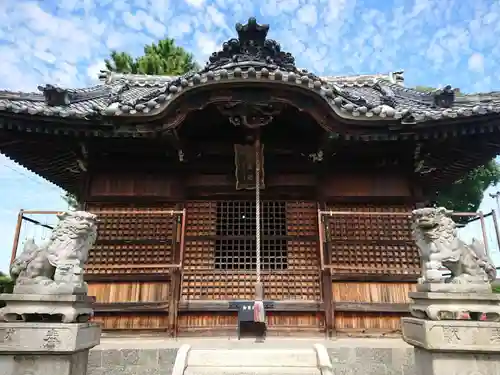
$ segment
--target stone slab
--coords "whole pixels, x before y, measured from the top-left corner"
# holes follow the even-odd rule
[[[33,355],[27,354],[19,355],[15,354],[9,355],[0,355],[0,373],[3,375],[26,375],[30,374],[37,375],[87,375],[88,351],[84,350],[76,353],[61,355]]]
[[[178,348],[170,348],[152,349],[112,349],[102,350],[96,349],[90,350],[87,375],[108,375],[112,374],[129,375],[172,375],[172,370],[176,359]]]
[[[187,363],[188,368],[192,366],[223,367],[279,367],[283,366],[290,367],[317,367],[317,359],[316,353],[312,347],[309,349],[211,349],[191,349],[188,356]]]
[[[410,312],[414,317],[422,319],[439,320],[460,320],[469,317],[473,320],[484,320],[496,322],[500,322],[500,295],[490,293],[486,294],[464,293],[432,293],[414,292],[408,294],[413,301],[410,307]]]
[[[56,317],[59,322],[65,323],[88,322],[93,315],[92,305],[95,300],[91,297],[80,295],[47,295],[25,294],[2,294],[0,297],[7,305],[0,309],[0,320],[11,322],[28,322],[33,319],[33,316],[50,316],[52,322]]]
[[[13,301],[50,302],[55,302],[53,303],[62,302],[73,302],[88,303],[92,304],[95,300],[94,297],[83,295],[60,295],[38,294],[0,294],[0,300],[8,302]]]
[[[491,293],[491,287],[488,293],[483,293],[465,292],[461,293],[441,292],[411,292],[407,295],[412,299],[444,300],[449,300],[447,301],[453,302],[457,300],[472,301],[476,301],[491,302],[500,304],[500,294]]]
[[[91,348],[99,344],[100,340],[101,330],[100,325],[96,323],[75,323],[71,324],[55,323],[21,323],[8,322],[6,323],[0,323],[0,355],[8,353],[24,354],[28,355],[58,353],[69,353],[83,350]]]
[[[402,318],[402,325],[403,339],[408,343],[416,347],[425,349],[429,351],[454,352],[500,353],[500,322],[490,322],[468,321],[463,320],[455,321],[433,321],[414,318]]]
[[[318,368],[296,367],[279,367],[281,368],[273,367],[268,368],[266,367],[189,367],[185,370],[184,375],[322,375],[320,370]]]
[[[445,352],[432,352],[419,348],[415,348],[415,358],[417,370],[417,375],[440,375],[444,374],[449,375],[496,375],[500,374],[500,354],[459,353]]]
[[[416,288],[418,292],[431,292],[454,293],[480,293],[491,294],[491,286],[489,283],[473,284],[464,284],[442,283],[424,283],[422,284],[417,284]]]

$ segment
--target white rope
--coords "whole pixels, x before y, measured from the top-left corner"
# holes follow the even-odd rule
[[[261,173],[260,168],[261,168],[260,161],[260,143],[257,137],[256,143],[255,141],[256,147],[255,153],[256,165],[255,173],[256,185],[255,195],[256,199],[256,273],[257,283],[260,283],[261,277],[261,227],[260,218],[261,214],[260,209],[260,177]]]

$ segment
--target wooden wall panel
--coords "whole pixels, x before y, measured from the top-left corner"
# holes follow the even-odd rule
[[[326,199],[336,197],[411,197],[412,193],[410,181],[403,176],[386,173],[380,173],[378,174],[336,174],[329,176],[322,181],[320,187],[321,195]]]
[[[124,305],[133,303],[148,302],[162,302],[166,307],[163,313],[156,312],[150,313],[136,313],[132,311],[126,312],[104,312],[96,311],[93,321],[100,323],[103,330],[166,330],[168,326],[168,309],[170,293],[170,282],[113,282],[105,283],[89,282],[89,296],[95,296],[97,304],[120,304]]]
[[[356,312],[337,312],[335,315],[335,329],[338,335],[346,334],[352,336],[381,336],[394,334],[399,335],[401,332],[401,320],[402,314],[380,313]]]
[[[217,314],[211,313],[200,313],[181,313],[178,318],[178,329],[180,335],[187,334],[194,334],[198,332],[232,331],[235,335],[236,332],[237,320],[237,312],[217,312]]]
[[[149,331],[153,330],[160,331],[167,331],[168,327],[168,314],[156,314],[126,315],[98,315],[94,317],[92,321],[96,322],[101,324],[101,328],[106,331],[114,330],[133,331]]]
[[[333,297],[334,301],[360,302],[365,303],[409,303],[410,301],[408,294],[410,292],[416,291],[416,283],[405,283],[363,282],[333,282],[332,289]]]
[[[180,313],[179,318],[178,328],[180,336],[189,335],[217,335],[223,332],[232,335],[236,335],[237,321],[237,316],[236,312],[217,312],[216,314],[212,313]],[[324,321],[323,314],[311,312],[302,312],[298,313],[290,312],[278,312],[268,311],[266,315],[267,319],[267,323],[268,335],[276,335],[280,336],[287,335],[296,336],[302,333],[309,335],[316,333],[320,333],[324,331]]]
[[[118,196],[129,197],[161,197],[181,201],[183,197],[181,179],[177,176],[165,176],[165,174],[147,174],[133,173],[129,174],[111,173],[96,173],[90,178],[89,193],[89,197],[94,200],[98,197]]]
[[[384,304],[406,304],[410,302],[408,293],[416,290],[416,283],[403,283],[359,282],[333,282],[332,288],[333,300],[336,302],[355,302],[363,304],[373,303]],[[341,311],[335,312],[334,319],[334,328],[337,333],[345,333],[356,335],[372,334],[376,335],[393,333],[397,333],[401,331],[400,318],[409,314],[400,312],[382,312],[378,313],[370,312],[348,312]]]
[[[158,302],[169,301],[170,286],[169,282],[110,282],[106,283],[102,282],[89,282],[89,290],[88,295],[96,297],[96,303],[117,303],[140,302],[149,302],[158,301]]]

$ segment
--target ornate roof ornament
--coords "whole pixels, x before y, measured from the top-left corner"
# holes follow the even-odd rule
[[[47,105],[52,106],[60,106],[67,105],[71,104],[73,97],[73,93],[69,90],[54,86],[55,85],[47,84],[43,86],[38,86],[38,90],[43,93]]]
[[[434,105],[441,108],[450,108],[452,107],[455,100],[455,90],[449,85],[448,85],[443,88],[438,90],[437,90],[433,93],[434,97]]]
[[[259,65],[274,66],[289,71],[294,71],[296,70],[294,57],[289,53],[281,51],[281,47],[279,43],[271,39],[267,39],[267,34],[269,30],[269,25],[265,24],[261,25],[257,23],[256,19],[252,17],[245,26],[237,22],[235,27],[239,37],[230,39],[222,45],[222,50],[211,55],[204,71],[219,69],[236,65],[240,63],[252,65]]]

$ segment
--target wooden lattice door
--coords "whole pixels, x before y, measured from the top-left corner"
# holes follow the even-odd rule
[[[256,248],[255,201],[247,200],[199,202],[189,202],[187,206],[186,243],[182,297],[186,300],[214,300],[253,299],[256,276]],[[320,291],[316,208],[314,202],[261,201],[261,277],[265,290],[265,298],[273,300],[320,300],[321,295]]]

